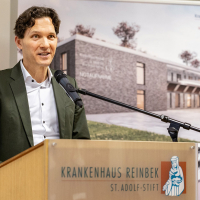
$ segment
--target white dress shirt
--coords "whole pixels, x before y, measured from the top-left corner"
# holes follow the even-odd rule
[[[31,120],[32,130],[34,142],[34,146],[35,145],[41,142],[45,139],[60,139],[58,118],[56,104],[53,90],[51,80],[52,76],[53,76],[49,68],[48,69],[48,77],[44,82],[40,83],[36,82],[25,68],[21,59],[20,63],[25,83],[28,100]]]

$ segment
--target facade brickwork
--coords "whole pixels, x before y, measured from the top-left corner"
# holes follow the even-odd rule
[[[110,48],[100,45],[94,44],[79,40],[72,40],[71,42],[61,45],[57,49],[53,68],[58,69],[60,65],[60,56],[63,52],[67,52],[70,56],[70,59],[67,64],[68,74],[76,78],[76,80],[80,88],[83,88],[91,92],[137,107],[137,90],[143,90],[145,94],[145,110],[154,111],[163,110],[167,110],[167,69],[166,64],[149,58]],[[83,100],[87,114],[107,113],[124,112],[130,112],[130,110],[92,97],[82,95]],[[145,64],[145,84],[141,85],[137,84],[137,68],[136,66],[137,62]]]
[[[62,69],[62,54],[67,54],[67,74],[75,78],[76,78],[79,87],[108,98],[130,105],[137,107],[137,91],[144,91],[144,109],[150,111],[158,111],[170,109],[177,109],[200,108],[200,70],[194,68],[162,60],[127,48],[109,44],[104,42],[78,35],[60,43],[57,48],[56,54],[52,63],[51,67],[55,69]],[[122,112],[130,112],[131,110],[88,96],[81,95],[87,112],[87,114],[109,113]],[[144,84],[137,84],[137,62],[144,67]]]

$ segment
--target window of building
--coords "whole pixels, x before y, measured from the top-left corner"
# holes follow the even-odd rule
[[[171,81],[173,81],[173,73],[171,73]]]
[[[184,79],[188,78],[186,77],[188,76],[184,75]]]
[[[172,108],[172,93],[170,93],[170,100],[169,98],[170,102],[170,108]]]
[[[198,94],[196,97],[196,107],[200,107],[200,96]]]
[[[180,107],[180,93],[176,93],[175,96],[175,106],[176,108]]]
[[[67,73],[67,53],[63,53],[62,55],[61,53],[60,62],[60,70],[65,71],[63,72]]]
[[[144,85],[145,83],[145,65],[142,63],[137,62],[136,67],[137,65],[137,84],[141,84]]]
[[[177,74],[177,82],[181,80],[181,74]]]
[[[192,80],[194,78],[191,76],[189,76],[189,79]]]
[[[187,107],[190,108],[191,106],[191,94],[187,94]]]
[[[142,90],[137,90],[137,108],[143,109],[144,111],[144,106],[145,96],[145,92]]]
[[[167,79],[169,81],[171,81],[171,72],[168,72]]]

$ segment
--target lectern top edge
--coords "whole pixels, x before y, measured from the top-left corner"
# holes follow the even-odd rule
[[[44,145],[44,142],[42,142],[38,144],[37,145],[30,148],[22,152],[23,153],[18,154],[15,156],[7,160],[0,164],[0,168],[12,162],[25,155],[31,152],[40,147]]]

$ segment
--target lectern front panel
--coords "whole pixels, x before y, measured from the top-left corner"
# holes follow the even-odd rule
[[[193,200],[197,200],[197,145],[193,143],[136,142],[128,141],[96,141],[74,140],[48,140],[49,165],[48,174],[48,200],[97,200],[126,200],[130,199],[143,200],[156,200],[154,199],[165,200],[170,199]]]

